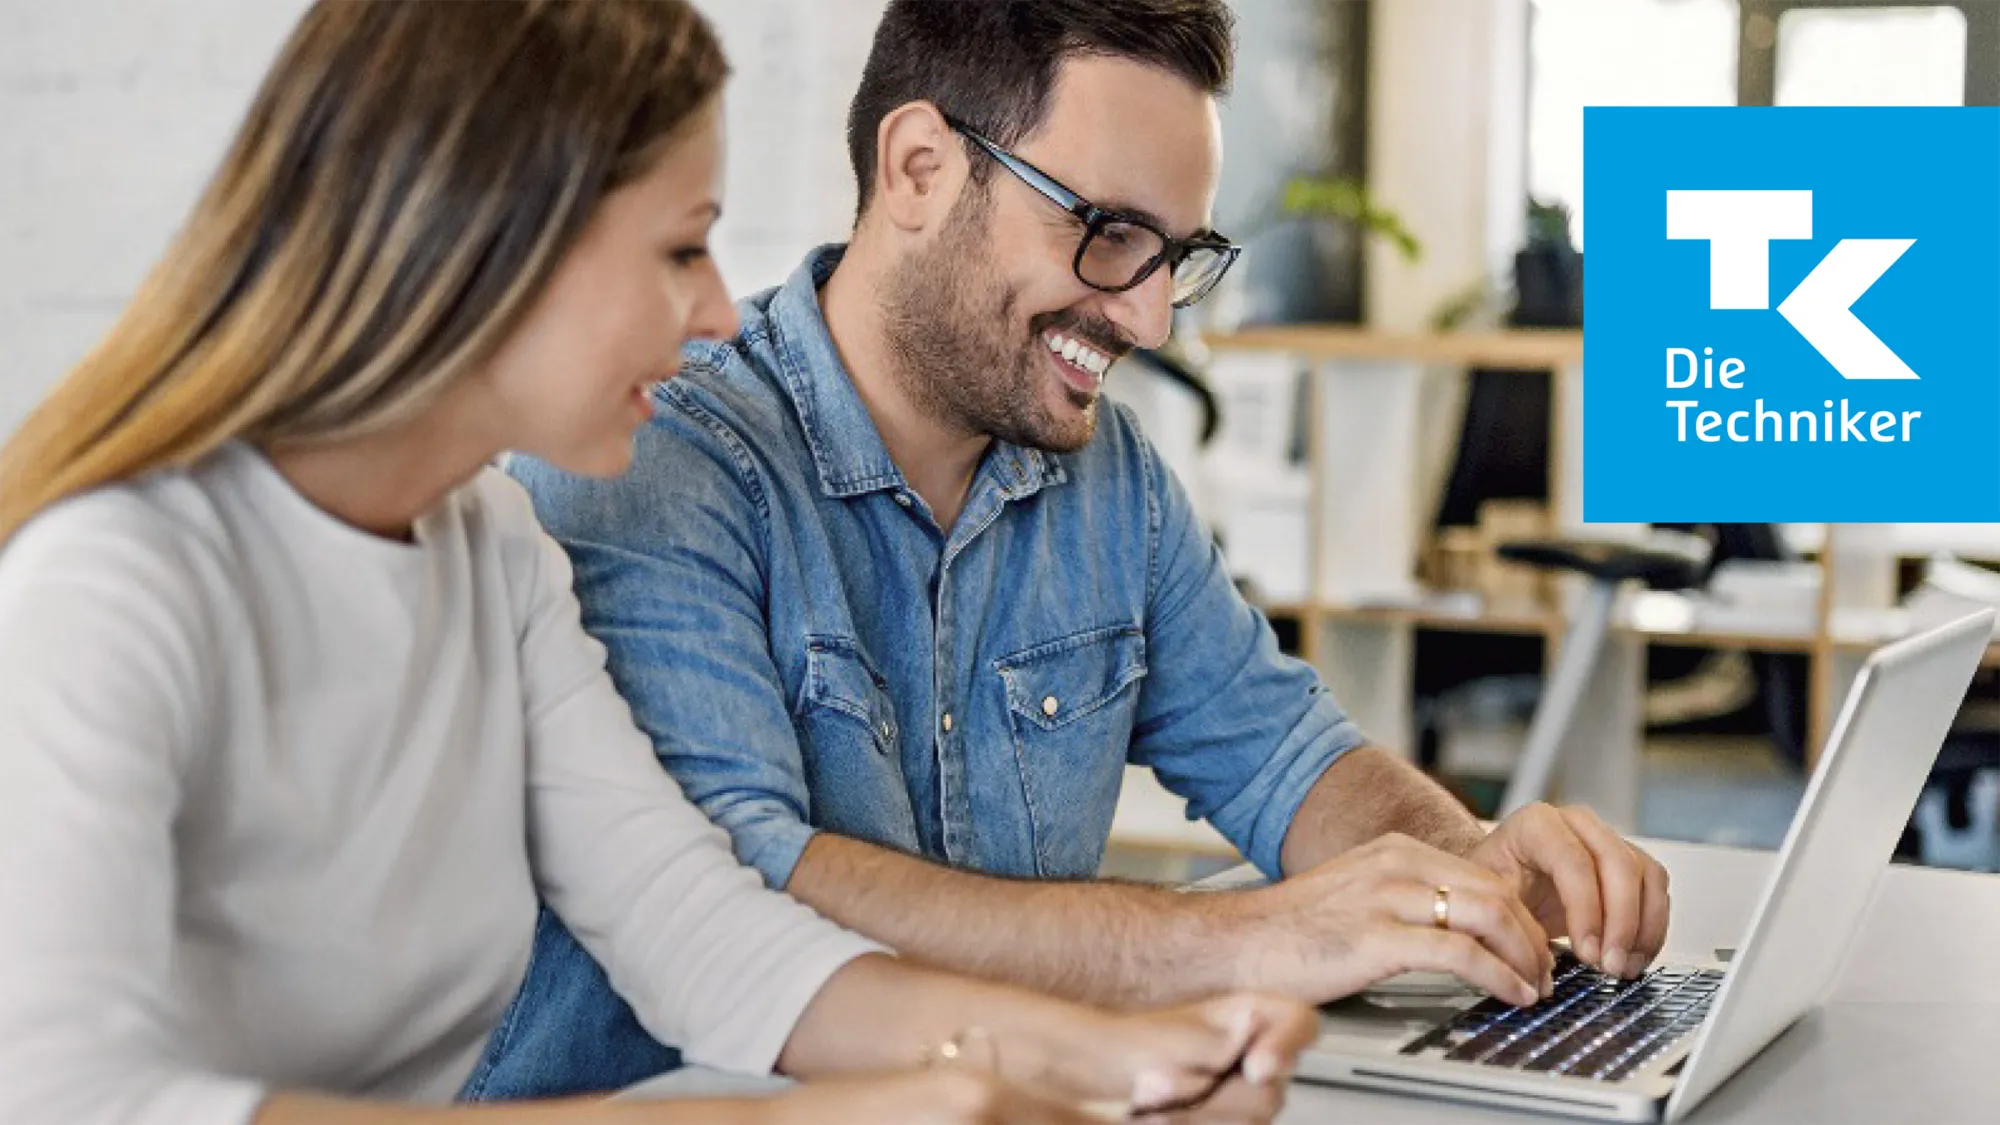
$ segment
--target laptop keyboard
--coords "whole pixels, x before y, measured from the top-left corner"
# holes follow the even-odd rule
[[[1556,952],[1553,995],[1531,1007],[1519,1008],[1487,998],[1402,1048],[1404,1055],[1426,1054],[1481,1065],[1612,1082],[1622,1080],[1672,1048],[1704,1020],[1725,977],[1720,971],[1662,967],[1630,981],[1600,973],[1560,947]]]

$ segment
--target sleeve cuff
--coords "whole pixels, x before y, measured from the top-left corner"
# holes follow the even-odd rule
[[[1282,853],[1283,842],[1303,802],[1330,765],[1351,750],[1366,742],[1358,726],[1343,718],[1313,738],[1296,753],[1276,755],[1268,768],[1272,772],[1248,787],[1211,819],[1267,878],[1275,881],[1283,878]]]
[[[786,816],[774,816],[769,819],[740,826],[725,824],[730,833],[733,847],[740,861],[757,870],[769,888],[781,891],[785,889],[807,844],[816,832],[812,826]]]

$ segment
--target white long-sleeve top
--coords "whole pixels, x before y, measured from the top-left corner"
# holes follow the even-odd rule
[[[581,629],[565,554],[541,531],[523,492],[490,469],[418,521],[411,545],[385,541],[335,521],[298,494],[258,451],[237,444],[194,467],[95,492],[45,511],[0,552],[0,1123],[214,1125],[248,1121],[268,1089],[290,1088],[429,1101],[447,1101],[468,1075],[527,967],[539,888],[653,1033],[701,1064],[753,1072],[768,1070],[808,1001],[840,965],[875,948],[764,886],[661,768],[604,669],[602,648]]]

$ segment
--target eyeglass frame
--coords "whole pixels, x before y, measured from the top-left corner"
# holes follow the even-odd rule
[[[941,113],[946,123],[1035,191],[1084,224],[1084,232],[1072,262],[1072,273],[1085,285],[1104,293],[1124,293],[1140,286],[1170,260],[1183,261],[1189,251],[1198,249],[1218,252],[1225,256],[1221,267],[1203,289],[1183,302],[1173,302],[1173,308],[1189,308],[1207,297],[1240,257],[1243,248],[1212,229],[1186,239],[1176,238],[1142,217],[1098,206],[1037,167],[996,144],[950,113]],[[1162,240],[1163,249],[1140,268],[1133,278],[1119,286],[1100,285],[1083,276],[1082,259],[1092,240],[1112,221],[1145,229]]]

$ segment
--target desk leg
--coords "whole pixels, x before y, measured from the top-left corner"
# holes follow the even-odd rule
[[[1642,637],[1615,631],[1605,642],[1584,695],[1584,700],[1561,750],[1558,786],[1561,801],[1588,805],[1613,827],[1627,834],[1637,829],[1643,737],[1643,702],[1646,648]]]
[[[1307,626],[1321,631],[1314,647],[1315,667],[1335,699],[1371,742],[1408,760],[1414,757],[1413,680],[1413,630],[1407,623],[1380,621],[1333,621],[1317,614]]]

